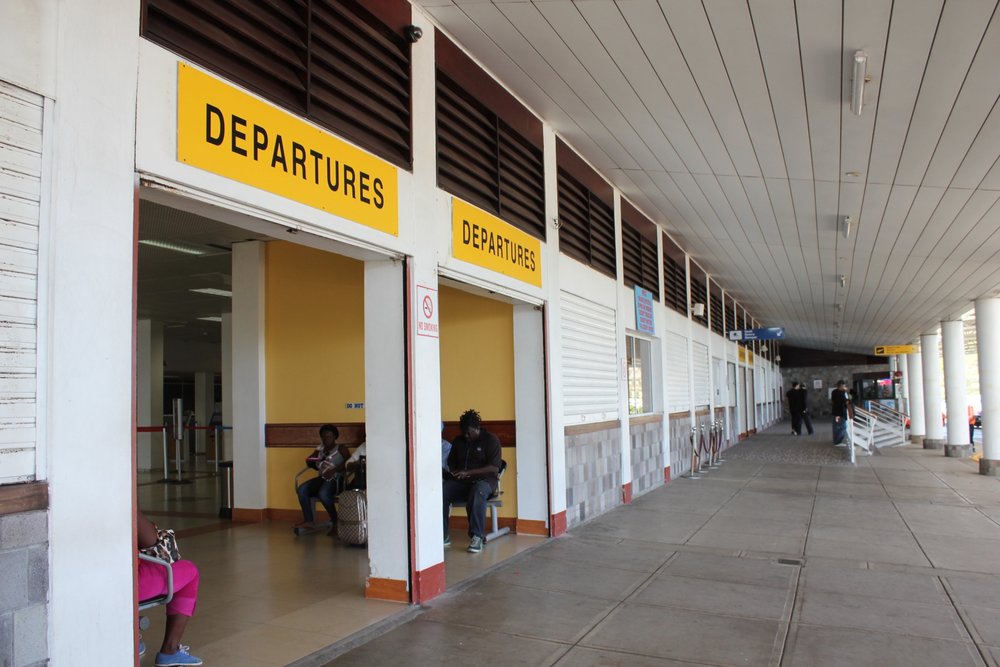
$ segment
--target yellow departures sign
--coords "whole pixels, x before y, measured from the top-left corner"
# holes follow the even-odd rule
[[[397,168],[360,150],[296,117],[184,63],[178,63],[177,160],[333,214],[392,235],[398,235],[398,201]]]
[[[913,354],[919,352],[918,346],[914,345],[890,345],[886,346],[876,346],[874,349],[874,356],[892,356],[900,354]]]
[[[539,287],[542,283],[541,260],[541,245],[540,241],[496,217],[457,198],[453,198],[453,257]]]

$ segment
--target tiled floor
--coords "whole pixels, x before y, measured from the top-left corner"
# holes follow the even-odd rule
[[[218,481],[209,468],[192,475],[193,484],[175,485],[156,484],[159,475],[139,475],[138,506],[158,525],[176,530],[182,556],[197,563],[201,576],[198,606],[182,641],[207,665],[249,667],[286,665],[298,661],[308,664],[326,661],[321,657],[327,648],[376,623],[408,611],[408,605],[365,599],[363,594],[368,565],[366,549],[347,546],[323,533],[295,537],[289,523],[277,522],[238,525],[218,518]],[[462,537],[456,537],[454,547],[446,553],[446,580],[449,588],[543,541],[536,537],[509,535],[488,544],[480,555],[466,554]],[[160,607],[146,612],[152,624],[143,634],[149,649],[141,664],[151,666],[163,632],[164,610]]]
[[[974,464],[915,447],[898,448],[845,465],[842,453],[820,437],[792,438],[782,424],[729,452],[728,461],[697,480],[679,479],[496,568],[467,587],[433,600],[413,619],[341,655],[330,664],[347,665],[408,664],[608,666],[776,665],[812,667],[875,665],[917,667],[996,665],[1000,652],[1000,481],[979,476]]]

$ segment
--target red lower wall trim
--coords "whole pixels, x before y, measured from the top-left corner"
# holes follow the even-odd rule
[[[550,534],[553,538],[563,534],[567,531],[567,518],[566,511],[564,510],[555,514],[551,515],[550,524]]]
[[[446,589],[445,570],[445,564],[442,562],[420,571],[416,572],[413,589],[411,604],[420,604],[429,600],[443,593]]]
[[[233,511],[232,518],[233,522],[240,523],[259,523],[264,521],[267,517],[267,510],[263,509],[256,509],[234,508]]]
[[[664,481],[665,483],[669,483],[671,481],[671,477],[670,466],[666,466],[664,469]]]
[[[622,498],[624,504],[630,504],[632,500],[632,482],[628,482],[623,485],[622,490]]]
[[[408,603],[410,602],[410,597],[406,581],[391,579],[370,577],[366,582],[365,597],[369,598]]]
[[[744,432],[739,434],[738,439],[740,441],[744,440],[748,438],[748,434]]]
[[[549,533],[548,528],[542,520],[534,520],[516,519],[516,526],[514,530],[517,534],[543,536],[547,537]]]

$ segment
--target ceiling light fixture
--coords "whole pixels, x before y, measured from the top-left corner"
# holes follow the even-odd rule
[[[839,282],[841,287],[846,287],[846,275],[841,273],[838,277]]]
[[[205,317],[198,317],[197,319],[204,321],[215,322],[222,322],[222,316],[207,316]]]
[[[853,70],[852,93],[851,109],[854,114],[860,116],[862,112],[863,104],[864,85],[866,81],[867,55],[864,51],[859,51],[854,52],[853,61]]]
[[[216,288],[194,288],[189,290],[198,293],[207,294],[215,296],[230,297],[232,296],[232,292],[229,290],[220,289]]]
[[[138,243],[144,245],[186,254],[198,256],[209,254],[210,251],[202,246],[177,242],[152,239],[140,239]]]
[[[843,217],[843,226],[842,224],[843,235],[845,239],[849,239],[851,229],[852,221],[852,217],[849,215]]]

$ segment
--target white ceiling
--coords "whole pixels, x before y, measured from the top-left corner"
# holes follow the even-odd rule
[[[786,326],[789,343],[808,347],[868,352],[873,345],[904,343],[971,308],[971,300],[1000,288],[1000,107],[1000,18],[995,0],[625,0],[414,0],[449,34],[518,95],[642,210],[660,224],[764,326]],[[851,114],[851,57],[859,49],[867,52],[869,81],[861,117]],[[848,214],[855,220],[849,239],[840,234],[839,221]]]

